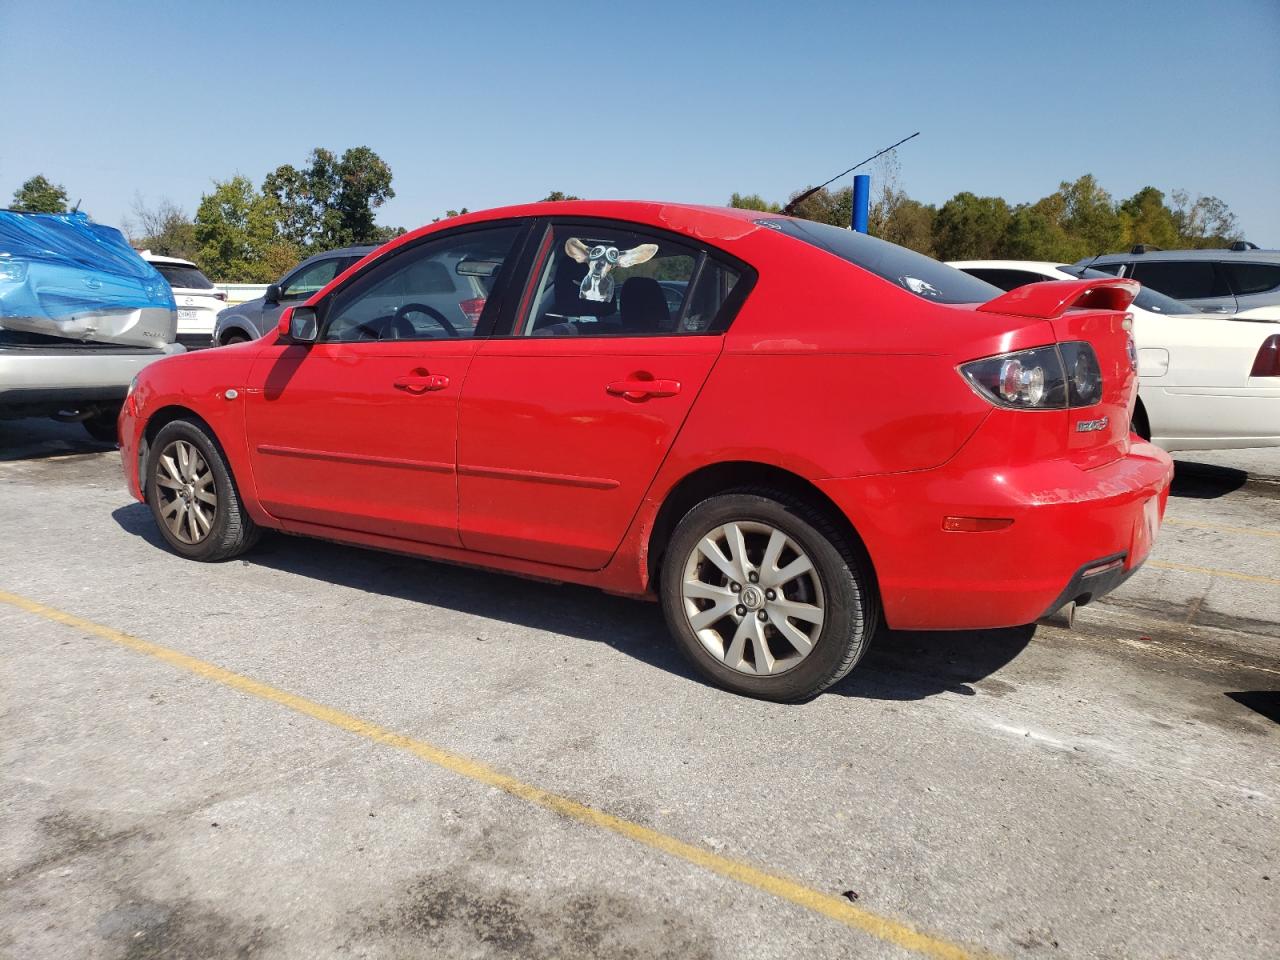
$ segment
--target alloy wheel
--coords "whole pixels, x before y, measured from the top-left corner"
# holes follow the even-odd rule
[[[713,529],[696,544],[685,562],[681,588],[682,604],[690,626],[706,651],[732,669],[753,676],[777,675],[795,667],[810,654],[821,633],[825,609],[823,589],[814,564],[796,540],[778,528],[759,521],[733,521]]]
[[[185,543],[196,544],[205,539],[213,528],[219,505],[215,480],[211,467],[195,445],[189,441],[179,439],[170,443],[160,454],[155,478],[161,518],[173,536]]]

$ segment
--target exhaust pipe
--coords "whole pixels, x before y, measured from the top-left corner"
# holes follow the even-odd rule
[[[1072,629],[1076,607],[1075,601],[1070,601],[1054,612],[1037,620],[1036,624],[1063,629]]]

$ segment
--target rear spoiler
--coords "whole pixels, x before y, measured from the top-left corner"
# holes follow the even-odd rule
[[[1140,290],[1139,281],[1118,277],[1114,278],[1034,282],[1014,289],[978,307],[980,311],[1050,320],[1060,318],[1069,308],[1078,308],[1122,311],[1127,309]]]

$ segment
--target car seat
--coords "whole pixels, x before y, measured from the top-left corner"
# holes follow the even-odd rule
[[[648,277],[630,277],[623,284],[619,293],[622,333],[628,335],[655,333],[668,330],[671,324],[671,314],[662,288],[656,279]]]

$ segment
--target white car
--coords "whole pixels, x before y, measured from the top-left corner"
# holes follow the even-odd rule
[[[213,342],[213,334],[218,312],[226,307],[226,294],[216,288],[194,263],[187,260],[154,254],[149,250],[142,250],[139,255],[154,266],[170,285],[178,309],[177,341],[189,350],[210,347]]]
[[[1221,449],[1280,446],[1280,321],[1199,312],[1187,305],[1144,286],[1131,307],[1138,358],[1139,392],[1133,425],[1136,432],[1166,450]],[[1048,262],[988,260],[950,262],[955,267],[1008,291],[1031,282],[1113,276],[1102,272]]]

